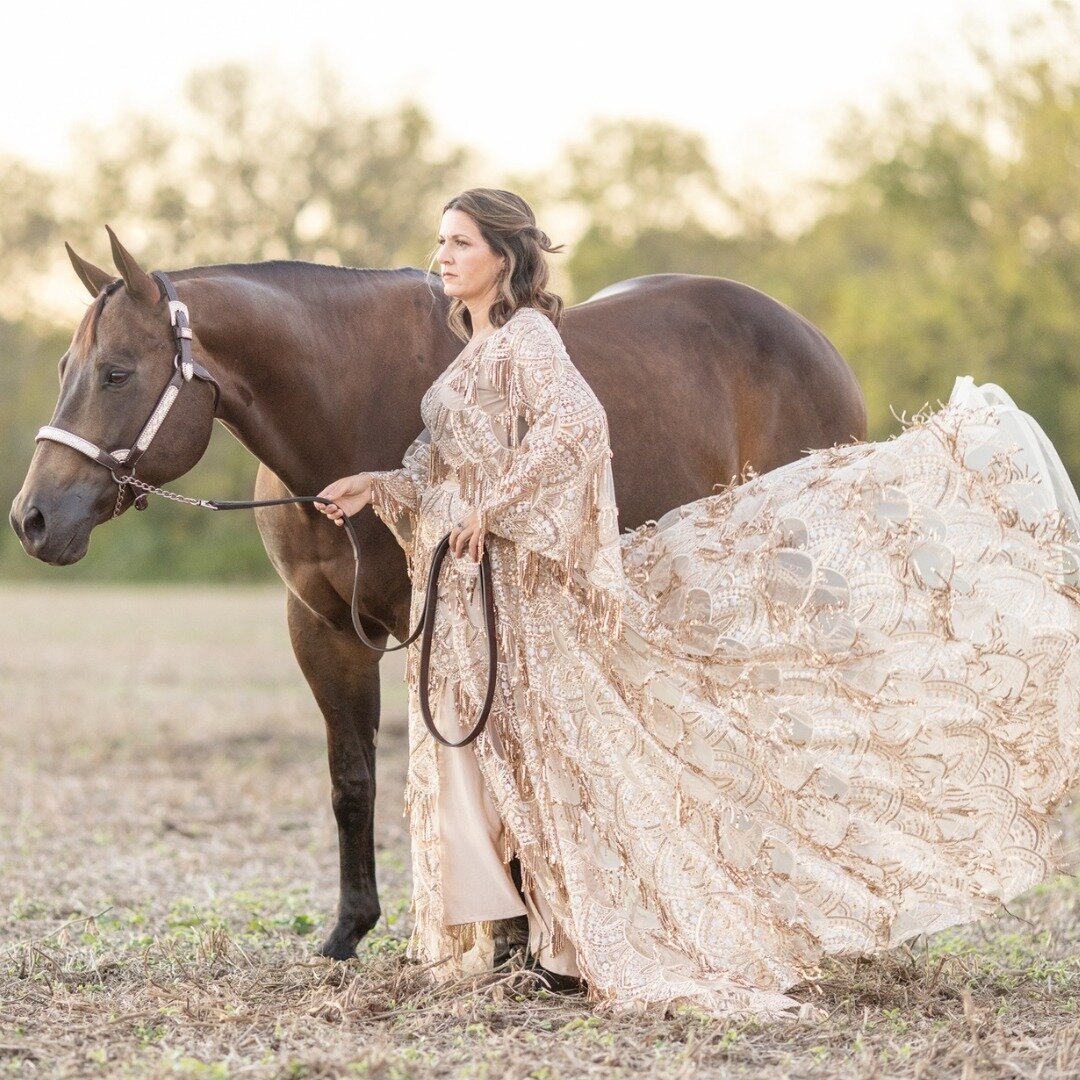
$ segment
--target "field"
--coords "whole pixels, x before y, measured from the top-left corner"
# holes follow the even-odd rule
[[[538,992],[528,973],[514,971],[433,994],[402,955],[408,920],[408,839],[401,810],[406,747],[401,658],[384,661],[384,708],[379,750],[378,865],[384,916],[355,959],[343,964],[317,956],[317,946],[332,922],[337,894],[337,852],[320,716],[289,649],[282,589],[0,586],[0,1074],[16,1076],[201,1077],[702,1077],[1080,1077],[1080,883],[1062,877],[1009,904],[1011,913],[871,959],[833,961],[820,981],[797,992],[829,1012],[824,1022],[724,1023],[685,1009],[666,1020],[598,1017],[580,1000]]]

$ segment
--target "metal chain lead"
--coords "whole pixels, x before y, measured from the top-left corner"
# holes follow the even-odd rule
[[[113,517],[117,516],[122,500],[125,485],[130,485],[148,492],[156,493],[168,499],[196,506],[200,506],[214,510],[218,509],[211,501],[186,496],[179,493],[167,490],[141,480],[133,475],[122,477],[117,476],[115,471],[110,470],[114,479],[119,485],[117,502]]]

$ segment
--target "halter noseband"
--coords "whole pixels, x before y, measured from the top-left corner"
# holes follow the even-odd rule
[[[83,437],[59,427],[46,425],[39,429],[34,441],[46,439],[67,445],[109,469],[118,486],[118,495],[113,517],[119,516],[125,488],[134,475],[135,466],[150,445],[172,407],[182,386],[196,376],[214,387],[216,412],[220,397],[220,386],[207,369],[193,358],[191,346],[192,334],[188,309],[180,300],[173,284],[163,271],[153,271],[151,276],[158,281],[168,302],[170,321],[176,344],[173,373],[132,447],[106,451]],[[137,510],[146,510],[149,495],[144,491],[133,498]],[[123,285],[123,279],[117,279],[104,288],[106,296]],[[124,468],[130,470],[126,476],[117,476],[117,471]]]

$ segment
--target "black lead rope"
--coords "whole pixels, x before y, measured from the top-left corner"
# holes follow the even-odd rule
[[[419,682],[420,707],[424,722],[432,736],[443,745],[455,748],[467,745],[475,740],[485,728],[494,698],[497,672],[497,648],[496,621],[489,554],[486,549],[482,552],[479,575],[488,648],[488,674],[485,698],[479,717],[471,731],[457,743],[447,739],[439,732],[432,716],[429,699],[431,647],[433,638],[439,579],[443,561],[450,550],[450,533],[446,534],[435,548],[429,573],[423,609],[417,627],[398,645],[385,647],[374,644],[365,633],[357,611],[360,569],[360,548],[354,525],[346,514],[341,519],[348,535],[354,558],[354,579],[350,610],[353,626],[360,640],[371,649],[384,654],[407,647],[421,634]],[[248,501],[199,500],[201,504],[216,510],[244,509],[294,503],[321,503],[336,505],[333,500],[318,496],[300,496],[270,500]]]

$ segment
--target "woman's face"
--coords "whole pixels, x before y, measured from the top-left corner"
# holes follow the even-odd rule
[[[443,215],[438,236],[438,260],[446,294],[464,302],[481,301],[492,292],[505,259],[493,252],[481,235],[475,221],[466,213],[457,209],[449,209]]]

